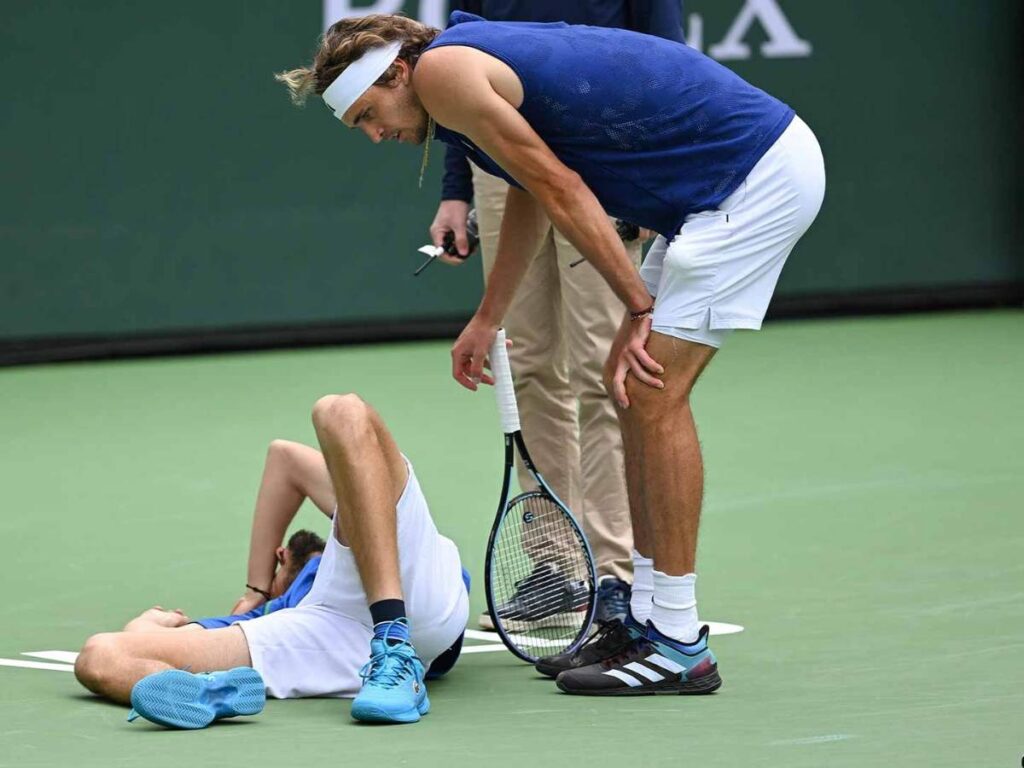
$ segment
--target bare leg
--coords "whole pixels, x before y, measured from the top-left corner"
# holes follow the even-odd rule
[[[642,439],[634,422],[624,418],[624,412],[619,410],[620,427],[622,432],[625,458],[625,472],[633,534],[634,548],[645,557],[651,557],[651,537],[647,527],[645,512],[646,505],[642,475]]]
[[[396,507],[408,479],[407,468],[394,440],[374,409],[354,394],[326,396],[317,402],[313,411],[313,421],[338,502],[336,534],[343,545],[351,547],[369,604],[386,599],[402,599],[398,553]]]
[[[252,664],[245,636],[238,626],[198,632],[127,632],[98,634],[88,639],[75,664],[75,674],[80,683],[91,691],[119,703],[129,704],[131,691],[136,682],[150,674],[173,668],[189,668],[194,672],[221,670]]]
[[[651,388],[631,378],[627,378],[627,393],[632,407],[620,413],[625,443],[627,474],[636,547],[643,554],[653,557],[657,569],[669,575],[682,575],[694,572],[698,531],[703,492],[703,464],[689,398],[693,385],[716,351],[711,347],[652,332],[646,349],[665,369],[663,391]]]

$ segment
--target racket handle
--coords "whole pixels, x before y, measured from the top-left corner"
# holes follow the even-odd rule
[[[491,370],[495,380],[495,389],[501,426],[506,435],[520,430],[520,421],[506,345],[506,336],[503,328],[499,328],[492,346],[489,358]]]

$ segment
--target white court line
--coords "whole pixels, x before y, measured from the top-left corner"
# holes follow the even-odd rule
[[[741,625],[719,622],[707,621],[709,622],[699,622],[708,625],[710,633],[710,635],[723,635],[740,633],[744,631],[744,627]]]
[[[73,672],[73,665],[78,656],[77,652],[54,650],[48,651],[24,652],[20,655],[61,663],[51,663],[13,659],[0,658],[0,666],[40,669],[67,672]],[[495,652],[506,650],[505,646],[501,644],[496,633],[466,628],[465,635],[467,639],[483,641],[486,645],[465,645],[462,650],[464,654]],[[706,622],[712,635],[736,634],[743,631],[744,627],[740,625],[718,622]],[[514,642],[525,642],[543,646],[549,645],[553,647],[565,646],[562,641],[552,641],[513,635]]]
[[[709,625],[710,634],[717,636],[732,634],[743,632],[745,628],[741,625],[722,622],[707,621],[700,623]],[[497,633],[470,629],[466,629],[465,636],[469,639],[493,642],[498,641]],[[561,641],[553,641],[513,634],[512,637],[515,642],[527,642],[535,644],[557,646],[565,644]]]
[[[504,645],[498,644],[500,645],[486,645],[464,646],[461,652],[463,654],[480,653],[502,651],[507,650]]]
[[[498,641],[498,637],[497,632],[476,630],[467,628],[465,631],[465,638],[484,641],[493,643]]]
[[[75,667],[65,664],[59,664],[0,658],[0,666],[40,669],[58,671],[73,672]]]
[[[76,662],[78,656],[77,652],[50,650],[52,651],[24,652],[20,655],[46,660],[61,662],[72,664]]]

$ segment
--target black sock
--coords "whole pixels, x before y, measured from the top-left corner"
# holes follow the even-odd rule
[[[406,610],[404,600],[398,599],[386,599],[372,603],[369,608],[374,626],[375,625],[385,622],[393,621],[406,618]]]

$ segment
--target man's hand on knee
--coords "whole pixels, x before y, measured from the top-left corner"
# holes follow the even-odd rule
[[[630,406],[630,399],[627,391],[626,380],[629,374],[647,386],[659,390],[664,388],[664,382],[658,377],[664,373],[664,368],[647,352],[646,345],[651,331],[651,317],[648,313],[635,318],[628,312],[624,317],[612,346],[605,368],[605,381],[610,395],[619,408],[627,410]]]

